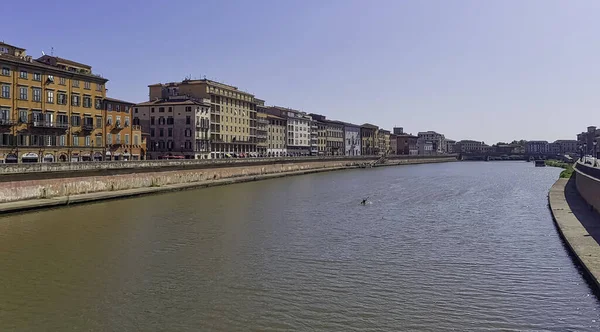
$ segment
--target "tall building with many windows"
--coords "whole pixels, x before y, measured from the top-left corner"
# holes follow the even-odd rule
[[[287,127],[287,140],[286,144],[287,154],[293,156],[304,156],[311,155],[312,147],[312,127],[313,119],[304,112],[282,107],[272,106],[267,108],[266,112],[272,115],[278,116],[286,119]]]
[[[186,80],[179,82],[149,85],[149,93],[150,101],[176,96],[186,96],[195,100],[208,99],[210,103],[211,158],[222,158],[232,154],[249,154],[256,155],[257,151],[256,129],[257,125],[256,105],[254,95],[240,90],[236,87],[206,79]]]
[[[0,163],[35,162],[102,160],[104,151],[103,100],[106,94],[105,85],[108,80],[93,73],[91,66],[51,55],[44,55],[36,60],[27,55],[25,49],[0,42]]]

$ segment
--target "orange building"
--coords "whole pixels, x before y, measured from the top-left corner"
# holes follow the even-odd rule
[[[106,160],[118,161],[137,160],[145,159],[146,149],[146,144],[145,137],[142,133],[141,126],[137,123],[132,122],[133,117],[132,114],[134,103],[106,97],[104,100],[105,136],[105,143],[106,149],[104,153]]]

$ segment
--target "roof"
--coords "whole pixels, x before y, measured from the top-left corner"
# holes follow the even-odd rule
[[[43,59],[53,58],[54,59],[58,62],[69,64],[74,66],[83,67],[91,70],[91,66],[81,63],[67,59],[62,58],[55,56],[48,55],[44,55],[36,60],[41,61],[43,61]]]
[[[5,41],[1,41],[0,44],[1,45],[3,45],[13,48],[24,51],[26,50],[23,48],[18,47],[4,42]]]
[[[135,106],[141,106],[170,105],[202,105],[202,104],[192,100],[172,101],[166,100],[162,100],[157,100],[151,101],[135,104]]]
[[[267,114],[267,118],[271,118],[281,120],[285,120],[285,118],[284,118],[270,114],[267,113],[266,116]]]
[[[372,129],[379,129],[379,127],[368,123],[364,123],[366,124],[361,125],[361,127]]]
[[[171,86],[175,85],[194,84],[205,84],[217,86],[226,89],[235,90],[236,92],[254,97],[254,95],[248,92],[242,91],[238,87],[219,82],[206,79],[186,79],[180,82],[157,83],[148,85],[148,87],[154,87]]]
[[[108,97],[105,97],[104,100],[107,101],[121,103],[126,104],[135,105],[135,103],[121,100]]]
[[[25,65],[42,69],[49,70],[66,74],[74,76],[83,76],[88,77],[105,83],[109,80],[97,74],[89,73],[90,74],[82,73],[76,73],[56,67],[45,64],[36,60],[28,61],[22,58],[7,54],[0,54],[0,61],[7,61],[18,64]]]

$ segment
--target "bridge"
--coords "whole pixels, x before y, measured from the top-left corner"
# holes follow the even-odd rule
[[[568,161],[572,161],[574,159],[568,155],[564,154],[550,153],[514,153],[492,152],[466,152],[459,154],[459,160],[482,160],[486,161],[497,160],[545,160],[552,159]]]

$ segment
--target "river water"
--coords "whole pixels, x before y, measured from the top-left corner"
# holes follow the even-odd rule
[[[339,171],[150,196],[0,217],[0,331],[396,331],[405,330],[428,331],[596,331],[600,330],[600,304],[560,240],[547,207],[547,192],[561,171],[554,168],[537,168],[526,162],[464,162]],[[371,204],[363,206],[358,203],[367,195]]]

